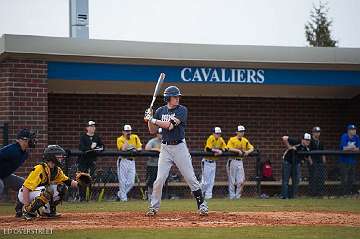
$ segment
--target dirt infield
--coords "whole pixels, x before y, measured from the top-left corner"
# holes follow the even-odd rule
[[[344,212],[337,213],[331,212],[210,212],[209,216],[205,217],[201,217],[193,212],[161,212],[156,217],[152,218],[145,217],[143,213],[135,212],[99,212],[95,213],[64,213],[61,218],[51,219],[38,218],[32,221],[26,221],[9,216],[1,216],[0,219],[2,228],[49,228],[62,230],[79,229],[110,228],[149,228],[210,227],[236,227],[256,225],[268,226],[281,225],[335,225],[360,227],[360,214]]]

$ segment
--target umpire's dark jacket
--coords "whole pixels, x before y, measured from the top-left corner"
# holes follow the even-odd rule
[[[3,179],[7,177],[16,171],[25,161],[28,157],[29,155],[27,151],[23,151],[19,143],[14,143],[9,145],[8,145],[0,149],[0,179]]]

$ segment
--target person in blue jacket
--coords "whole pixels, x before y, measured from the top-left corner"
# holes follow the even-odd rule
[[[6,146],[0,149],[0,198],[3,193],[5,189],[12,189],[17,192],[24,182],[24,178],[18,176],[13,173],[29,158],[28,148],[34,148],[36,143],[36,134],[27,129],[23,129],[18,132],[15,143]],[[21,214],[22,205],[17,204],[15,209],[20,216]]]
[[[355,181],[356,163],[356,156],[352,155],[341,155],[339,159],[339,166],[341,178],[341,195],[346,196],[344,195],[349,195],[352,193],[353,185]],[[360,141],[359,137],[356,133],[357,129],[355,125],[351,124],[347,128],[347,133],[345,133],[341,136],[340,149],[347,151],[358,152],[360,147]]]

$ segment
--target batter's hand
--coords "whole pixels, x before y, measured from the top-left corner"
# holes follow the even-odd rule
[[[150,108],[149,108],[145,110],[144,119],[145,123],[146,122],[150,121],[153,117],[153,110]]]
[[[172,120],[176,123],[175,124],[174,126],[178,126],[181,122],[179,119],[173,116],[172,117],[171,115],[170,120]]]

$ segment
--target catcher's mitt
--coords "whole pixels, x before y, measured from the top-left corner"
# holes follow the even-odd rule
[[[91,176],[88,173],[78,172],[76,174],[76,178],[75,180],[79,183],[77,184],[81,187],[86,187],[91,186],[92,180]]]

